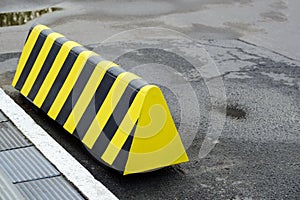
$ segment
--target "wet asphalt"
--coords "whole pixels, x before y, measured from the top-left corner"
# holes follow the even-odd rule
[[[98,179],[120,199],[243,199],[247,198],[262,199],[298,199],[300,194],[300,163],[299,154],[300,131],[299,117],[300,111],[298,78],[300,74],[299,63],[273,52],[235,40],[233,41],[199,41],[214,59],[217,64],[222,66],[231,65],[228,69],[220,72],[226,92],[227,106],[226,113],[222,114],[227,118],[221,135],[212,151],[204,158],[198,158],[200,147],[207,133],[211,106],[211,101],[204,78],[187,76],[186,80],[190,83],[197,96],[199,108],[199,128],[193,141],[187,150],[190,162],[162,169],[151,173],[132,175],[124,177],[116,172],[103,166],[91,157],[80,143],[52,121],[44,114],[37,110],[25,99],[12,89],[6,86],[6,91],[52,136]],[[172,54],[164,53],[159,49],[141,48],[117,58],[116,62],[121,64],[123,68],[130,70],[131,66],[139,66],[146,63],[158,63],[162,56],[168,62],[168,67],[180,63],[182,74],[189,75],[189,62],[182,61],[180,57],[176,60]],[[177,127],[181,121],[181,108],[175,95],[167,89],[163,89]],[[120,46],[120,44],[111,43],[102,46],[109,52]],[[188,133],[180,133],[183,140]],[[167,47],[169,43],[160,46]],[[279,73],[280,77],[276,77]]]

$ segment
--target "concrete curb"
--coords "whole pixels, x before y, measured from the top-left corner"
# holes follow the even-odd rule
[[[11,120],[18,128],[41,152],[52,164],[56,166],[58,170],[84,194],[88,199],[93,200],[105,199],[109,200],[114,199],[118,198],[113,194],[100,182],[95,179],[88,170],[87,170],[73,157],[61,146],[38,125],[34,121],[30,116],[7,95],[6,95],[2,89],[0,89],[0,108]]]

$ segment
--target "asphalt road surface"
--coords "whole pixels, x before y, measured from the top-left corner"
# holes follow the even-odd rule
[[[113,11],[103,9],[100,20],[95,13],[72,15],[60,22],[58,14],[47,14],[35,20],[47,23],[71,38],[77,39],[89,48],[116,62],[126,69],[135,72],[150,82],[161,85],[177,127],[185,126],[180,133],[191,162],[165,168],[149,173],[123,176],[101,165],[88,154],[80,143],[42,113],[37,110],[16,91],[9,86],[12,79],[21,49],[20,44],[3,46],[5,42],[1,40],[0,71],[0,86],[40,124],[44,129],[120,199],[287,199],[300,199],[300,63],[296,52],[292,53],[283,51],[285,44],[274,43],[272,48],[264,43],[254,44],[247,42],[247,38],[263,38],[246,29],[243,36],[240,30],[228,28],[220,28],[212,19],[213,29],[203,24],[196,29],[182,28],[188,21],[182,20],[179,27],[179,21],[173,22],[175,30],[184,30],[185,35],[173,37],[171,33],[163,34],[165,30],[160,30],[150,37],[133,31],[133,41],[127,34],[111,38],[103,43],[101,38],[105,38],[118,31],[145,26],[161,25],[154,16],[170,20],[176,13],[170,2],[161,2],[161,9],[156,9],[160,3],[152,0],[149,5],[150,14],[136,9],[122,10],[117,17]],[[211,116],[220,116],[221,132],[219,137],[213,137],[214,148],[205,156],[199,157],[201,146],[211,131],[219,132],[210,125],[214,121]],[[15,30],[11,36],[18,40],[26,37],[25,25],[18,28],[0,28],[0,35],[7,38],[9,31]],[[239,6],[243,9],[249,5],[248,0],[238,4],[234,1],[214,1],[218,9]],[[75,2],[65,2],[57,5],[74,5],[73,9],[80,8],[78,12],[87,12],[82,7],[79,0]],[[177,94],[177,89],[186,85],[190,86],[189,91],[182,90],[181,94],[194,94],[185,99]],[[161,69],[173,69],[173,78],[164,73],[154,73],[157,66]],[[296,43],[291,46],[290,52],[299,44],[292,34],[290,39],[286,33],[287,44]],[[84,30],[76,32],[72,26],[76,23],[86,28],[87,35],[79,36]],[[197,6],[197,12],[209,12],[205,8],[211,4],[204,1]],[[286,5],[287,9],[292,9],[286,1],[274,1],[275,5],[280,6]],[[278,32],[265,26],[269,39]],[[266,10],[257,10],[252,16],[258,16]],[[60,14],[64,16],[71,12],[67,9]],[[99,34],[91,34],[92,29],[97,30]],[[186,116],[184,107],[189,111],[190,116]],[[102,1],[103,5],[109,7],[110,3]],[[94,27],[101,24],[105,25],[101,34],[102,27]],[[193,140],[189,140],[194,130]],[[189,9],[182,5],[181,10]],[[293,30],[300,30],[295,25]],[[273,13],[272,17],[281,15]],[[176,79],[177,75],[184,79]],[[184,38],[191,36],[192,40]],[[163,86],[166,82],[171,85]],[[144,15],[150,16],[147,20]],[[231,19],[227,14],[225,18]],[[197,109],[197,115],[193,112]],[[217,79],[219,84],[215,85]]]

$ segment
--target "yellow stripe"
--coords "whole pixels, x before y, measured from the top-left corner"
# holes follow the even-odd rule
[[[44,44],[40,51],[40,52],[34,64],[30,73],[27,78],[21,91],[21,93],[25,96],[27,96],[31,89],[42,67],[45,61],[54,42],[57,38],[62,37],[63,37],[63,35],[56,33],[52,33],[48,35]]]
[[[26,63],[34,46],[39,35],[42,30],[49,29],[49,28],[43,25],[36,25],[32,30],[24,46],[19,62],[14,78],[12,84],[13,87],[15,87],[20,77]]]
[[[124,92],[130,81],[135,79],[139,79],[141,77],[136,76],[136,75],[129,72],[124,72],[118,76],[108,94],[97,114],[95,118],[89,128],[82,141],[87,147],[91,149],[99,136],[108,120],[121,97]]]
[[[68,41],[64,43],[59,52],[55,60],[46,77],[33,102],[34,102],[35,105],[40,108],[53,84],[61,68],[69,53],[72,48],[77,46],[81,46],[81,45],[75,42],[71,41]]]
[[[137,120],[140,115],[142,107],[145,97],[145,93],[148,89],[154,87],[151,85],[147,85],[141,89],[135,98],[127,113],[126,114],[119,127],[101,158],[106,162],[109,164],[112,164],[122,147],[126,141]]]
[[[66,79],[63,85],[50,108],[48,114],[52,119],[56,119],[56,118],[64,104],[67,98],[74,86],[76,82],[76,81],[80,74],[86,62],[90,56],[97,55],[97,54],[91,51],[84,51],[79,54]]]
[[[96,91],[106,72],[109,68],[113,66],[117,66],[116,64],[110,61],[100,61],[102,62],[98,63],[96,67],[86,85],[83,91],[75,105],[68,118],[65,124],[64,123],[64,127],[71,135],[74,131],[78,123],[87,107]]]

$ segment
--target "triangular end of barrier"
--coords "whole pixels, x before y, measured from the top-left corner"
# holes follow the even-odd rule
[[[189,160],[179,134],[178,133],[172,117],[165,99],[161,91],[158,87],[154,86],[146,92],[144,101],[133,138],[132,144],[130,149],[126,166],[123,175],[129,174],[149,171],[176,164],[189,161]]]

